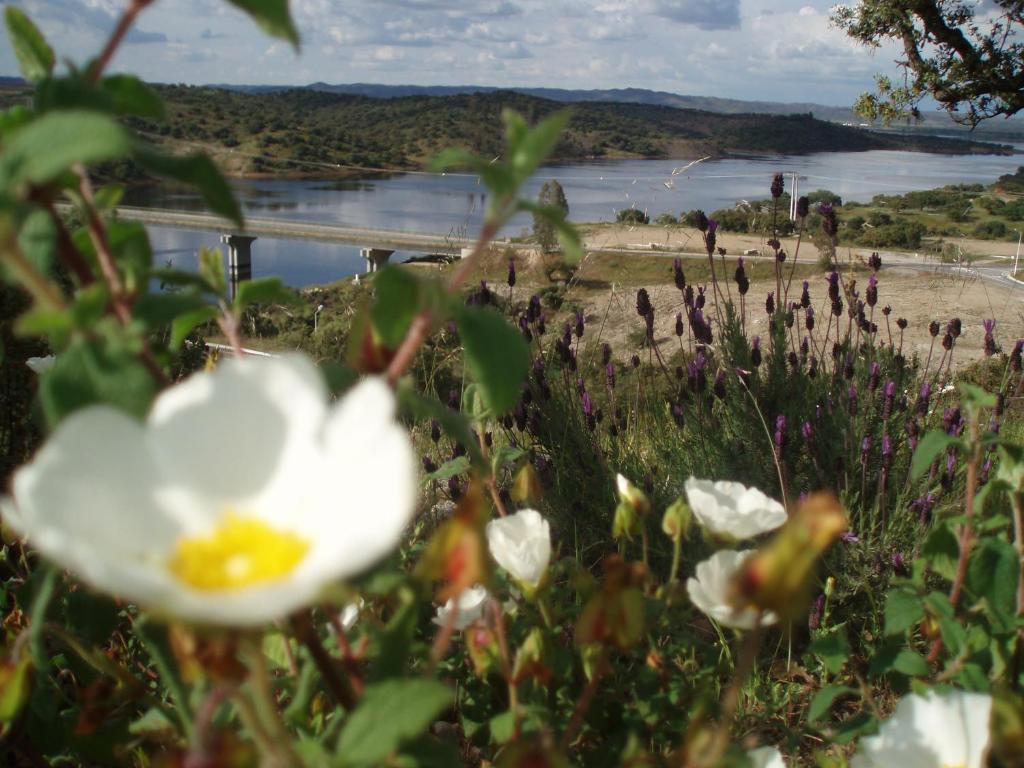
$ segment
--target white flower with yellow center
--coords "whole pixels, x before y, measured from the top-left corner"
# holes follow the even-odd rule
[[[942,694],[931,691],[924,695],[911,694],[904,697],[899,703],[894,714],[883,723],[878,734],[861,740],[857,753],[851,760],[851,768],[982,768],[985,764],[990,738],[991,696],[957,691]]]
[[[535,510],[525,509],[506,517],[493,520],[487,524],[486,532],[490,553],[497,563],[528,589],[532,590],[538,587],[547,570],[552,553],[549,523]]]
[[[695,571],[695,577],[688,578],[686,586],[691,602],[709,617],[724,626],[742,630],[752,629],[758,622],[759,611],[753,608],[737,608],[730,602],[730,588],[732,580],[745,560],[753,554],[755,550],[740,551],[722,550],[697,565]],[[760,619],[760,626],[768,626],[776,623],[778,618],[774,613],[765,611]]]
[[[98,589],[136,603],[158,614],[205,624],[251,626],[278,619],[316,600],[327,584],[361,572],[394,548],[413,513],[416,499],[416,461],[408,435],[396,421],[394,396],[381,379],[364,379],[333,407],[319,372],[303,356],[229,360],[210,373],[199,373],[158,396],[144,425],[109,405],[80,409],[63,422],[31,462],[14,474],[12,499],[3,504],[6,521],[43,554]]]
[[[738,482],[701,480],[690,476],[684,486],[688,502],[699,523],[713,536],[734,540],[744,540],[774,530],[782,525],[787,519],[786,511],[782,504],[753,487],[749,488]]]

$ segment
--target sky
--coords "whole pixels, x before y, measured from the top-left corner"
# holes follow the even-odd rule
[[[829,25],[831,1],[809,0],[292,0],[291,7],[303,41],[298,54],[288,43],[268,38],[245,16],[223,0],[159,0],[145,12],[113,62],[113,69],[132,72],[154,82],[305,85],[312,82],[435,85],[540,86],[578,89],[632,87],[729,98],[848,105],[862,92],[871,89],[875,73],[895,74],[896,51],[889,46],[871,52]],[[63,58],[82,63],[101,48],[126,0],[6,0],[26,10]],[[17,75],[17,65],[9,45],[0,46],[0,75]]]

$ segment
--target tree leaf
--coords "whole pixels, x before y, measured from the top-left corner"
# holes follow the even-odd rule
[[[920,597],[916,594],[903,589],[896,588],[887,594],[884,610],[885,626],[885,634],[890,635],[898,634],[906,631],[920,622],[924,615],[924,606]]]
[[[34,23],[18,8],[8,5],[5,11],[5,20],[9,37],[22,74],[29,82],[37,82],[49,76],[55,66],[55,56],[53,50]]]
[[[88,165],[129,156],[134,145],[129,134],[113,117],[89,111],[70,110],[46,114],[14,132],[5,144],[0,166],[0,183],[15,184],[30,183],[39,185],[52,180],[66,172],[76,163]]]
[[[110,98],[113,109],[120,115],[129,115],[154,120],[162,120],[165,116],[165,110],[163,102],[157,94],[141,80],[135,76],[123,74],[105,76],[100,83],[100,87]]]
[[[844,631],[838,630],[824,637],[816,639],[809,647],[809,651],[819,656],[829,672],[834,675],[840,673],[850,654],[850,646]]]
[[[570,119],[570,111],[562,110],[547,118],[520,136],[514,128],[510,117],[506,117],[511,157],[511,164],[519,181],[523,181],[533,173],[536,169],[553,151]]]
[[[292,43],[297,51],[300,42],[299,35],[290,14],[287,0],[228,0],[228,2],[249,14],[265,32],[273,36],[287,40]]]
[[[520,398],[523,382],[530,366],[530,355],[529,350],[519,331],[508,324],[502,316],[492,310],[461,306],[457,315],[457,323],[465,354],[466,365],[473,378],[479,385],[486,404],[494,414],[501,414],[511,409]]]
[[[848,686],[834,685],[830,685],[822,688],[816,693],[808,708],[807,717],[809,722],[815,722],[828,713],[837,700],[843,696],[858,693],[857,689]]]
[[[179,317],[183,315],[192,315],[197,311],[208,306],[198,292],[190,291],[188,292],[146,294],[138,298],[133,307],[133,316],[142,321],[150,331],[172,323]]]
[[[404,338],[408,329],[420,307],[419,282],[408,270],[389,265],[380,270],[373,279],[373,284],[376,294],[376,299],[370,310],[370,318],[374,329],[379,335],[384,345],[391,348],[397,348]]]
[[[982,540],[971,553],[965,584],[966,591],[976,600],[984,599],[994,629],[1000,633],[1012,630],[1016,613],[1017,591],[1020,568],[1019,558],[1013,545],[1006,541],[990,537]]]
[[[942,452],[952,445],[960,445],[960,440],[940,431],[930,431],[923,437],[914,453],[911,465],[911,478],[915,480],[920,478],[929,468]]]
[[[147,144],[137,144],[135,151],[135,159],[143,168],[157,175],[192,185],[197,188],[210,210],[230,220],[240,227],[244,225],[244,217],[230,187],[214,163],[206,155],[198,154],[183,156],[175,156],[164,154]]]
[[[155,384],[147,369],[128,350],[116,349],[90,341],[78,340],[59,355],[52,369],[40,380],[39,391],[43,411],[51,427],[55,426],[66,416],[78,409],[96,403],[108,403],[140,418],[144,417],[155,393]]]
[[[217,317],[219,313],[219,309],[211,304],[177,316],[172,324],[169,348],[173,351],[179,349],[191,332],[197,327]]]
[[[237,289],[237,294],[234,302],[236,309],[241,310],[250,305],[265,304],[294,304],[298,302],[298,298],[294,291],[285,286],[278,277],[269,277],[240,282]]]
[[[424,480],[446,480],[452,477],[468,472],[471,466],[468,457],[464,455],[455,458],[445,463],[435,471],[425,476]]]
[[[338,744],[338,754],[343,766],[363,766],[378,765],[397,750],[403,741],[414,738],[424,732],[434,720],[453,700],[452,692],[444,685],[436,680],[421,678],[387,680],[368,687],[360,704],[350,716],[341,733]]]

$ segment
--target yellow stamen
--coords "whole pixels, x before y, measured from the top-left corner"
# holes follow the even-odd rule
[[[196,589],[206,591],[235,590],[277,580],[292,572],[309,551],[310,543],[294,533],[277,529],[258,519],[228,513],[217,528],[208,534],[180,540],[168,564],[169,569],[179,581]]]

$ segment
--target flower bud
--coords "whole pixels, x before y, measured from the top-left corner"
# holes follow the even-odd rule
[[[750,606],[765,611],[771,611],[785,618],[795,619],[809,602],[816,567],[821,557],[847,528],[847,518],[837,498],[829,492],[818,492],[801,501],[785,524],[765,545],[743,563],[732,585],[733,604],[738,608]]]
[[[677,542],[686,538],[692,522],[693,516],[692,511],[684,498],[681,497],[666,509],[662,521],[662,530],[672,541]]]

